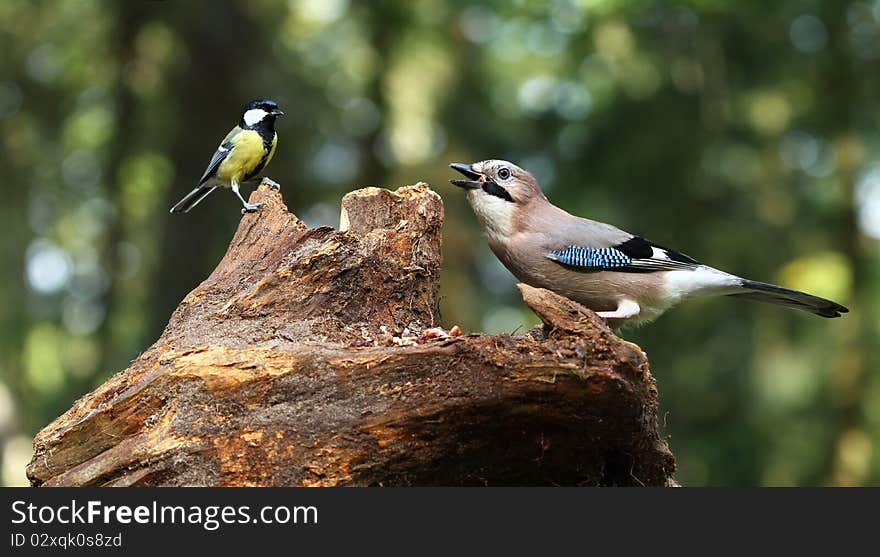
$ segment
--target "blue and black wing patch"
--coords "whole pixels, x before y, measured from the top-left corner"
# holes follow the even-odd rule
[[[688,256],[663,247],[639,237],[634,237],[627,241],[612,247],[594,248],[572,245],[560,250],[554,250],[547,254],[548,258],[568,267],[588,272],[597,271],[646,272],[692,268],[700,263]]]
[[[567,266],[598,270],[615,270],[625,267],[631,263],[631,258],[621,251],[614,248],[588,248],[572,245],[564,249],[551,251],[547,257]]]

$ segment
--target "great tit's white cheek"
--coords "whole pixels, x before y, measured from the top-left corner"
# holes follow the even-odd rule
[[[468,199],[475,213],[489,234],[504,237],[514,234],[513,215],[516,205],[506,200],[487,193],[479,189],[468,190]]]
[[[254,109],[250,109],[245,112],[243,118],[246,125],[251,126],[256,124],[265,118],[268,114],[265,110],[258,108]]]

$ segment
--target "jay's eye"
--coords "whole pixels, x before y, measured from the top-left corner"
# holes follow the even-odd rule
[[[506,180],[510,178],[511,174],[509,169],[505,167],[503,167],[497,172],[498,177],[502,180]]]

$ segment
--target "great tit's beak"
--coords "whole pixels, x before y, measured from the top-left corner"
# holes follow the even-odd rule
[[[449,181],[453,184],[464,189],[480,189],[486,180],[485,176],[473,170],[473,168],[469,165],[458,163],[453,163],[449,166],[465,176],[470,180],[453,179]]]
[[[276,116],[283,116],[284,114],[284,112],[279,109],[275,108],[270,114]]]

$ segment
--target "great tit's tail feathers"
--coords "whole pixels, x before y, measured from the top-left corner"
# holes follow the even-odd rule
[[[216,186],[202,185],[194,189],[169,210],[172,213],[187,213],[212,192],[216,189]]]
[[[741,285],[745,292],[730,294],[732,296],[785,306],[810,312],[823,317],[831,318],[839,317],[849,309],[835,302],[802,292],[752,280],[742,279]]]

